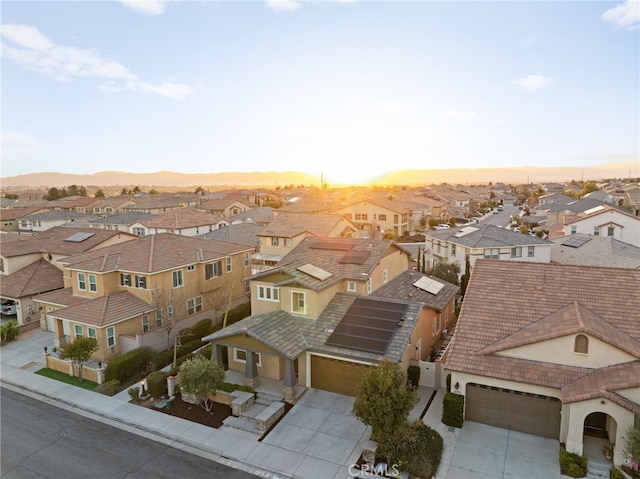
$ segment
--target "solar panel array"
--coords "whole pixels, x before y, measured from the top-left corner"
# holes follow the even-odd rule
[[[78,232],[64,239],[64,241],[71,242],[82,242],[89,238],[90,238],[95,235],[95,233],[83,232]]]
[[[363,250],[359,251],[355,250],[351,250],[346,253],[339,261],[339,263],[344,264],[355,264],[360,265],[364,264],[371,254],[370,251]]]
[[[416,287],[432,294],[436,295],[444,288],[444,284],[424,276],[412,284]]]
[[[571,247],[576,248],[578,248],[584,244],[591,240],[591,238],[582,236],[572,236],[564,242],[563,241],[562,245]]]
[[[308,247],[311,249],[321,249],[330,250],[347,251],[353,249],[353,244],[340,242],[324,241],[318,241],[313,243]]]
[[[357,298],[324,344],[331,346],[343,347],[355,350],[379,354],[384,354],[396,331],[401,324],[408,305],[363,298]]]
[[[332,273],[329,272],[309,263],[301,266],[296,269],[307,274],[317,279],[322,281],[332,276]]]

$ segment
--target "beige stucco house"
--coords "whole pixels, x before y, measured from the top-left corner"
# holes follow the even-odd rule
[[[624,435],[640,414],[640,270],[537,263],[517,263],[478,259],[473,269],[445,366],[451,373],[452,391],[465,396],[465,419],[557,439],[571,452],[582,454],[584,436],[595,432],[608,438],[614,449],[613,462],[618,465],[623,463]]]

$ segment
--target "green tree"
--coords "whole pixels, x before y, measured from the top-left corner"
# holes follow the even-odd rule
[[[459,278],[461,270],[459,263],[449,263],[444,261],[440,261],[435,264],[433,268],[429,273],[430,274],[437,277],[456,285],[459,284]]]
[[[640,461],[640,427],[632,427],[634,426],[628,428],[625,437],[625,441],[624,454],[632,458],[637,462]]]
[[[202,356],[197,356],[182,363],[179,369],[179,374],[181,391],[194,395],[199,405],[209,412],[213,406],[213,397],[224,381],[225,372],[223,368],[220,364]]]
[[[92,354],[98,349],[97,341],[95,339],[81,336],[76,338],[74,341],[63,346],[61,351],[60,358],[63,359],[70,359],[72,363],[78,370],[78,378],[81,383],[83,379],[82,372],[83,364],[90,359]]]
[[[438,219],[434,218],[430,218],[428,221],[429,226],[432,228],[440,224],[440,222]]]
[[[105,198],[106,195],[102,189],[98,189],[95,194],[94,197],[97,198]]]
[[[5,198],[10,199],[18,199],[19,195],[16,193],[6,193],[4,196]]]
[[[353,407],[353,413],[364,423],[372,427],[372,439],[379,442],[393,433],[406,423],[409,413],[418,400],[417,392],[407,388],[407,381],[406,372],[401,369],[399,365],[383,359],[379,365],[369,368],[363,375]]]
[[[65,188],[59,189],[57,187],[53,187],[48,190],[47,194],[45,194],[44,199],[48,201],[53,201],[69,196],[66,189]]]
[[[150,194],[148,195],[157,195],[158,193],[158,192],[155,188],[151,188],[153,189],[150,189],[148,193]]]

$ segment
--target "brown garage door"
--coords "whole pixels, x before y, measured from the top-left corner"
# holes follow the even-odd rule
[[[494,426],[550,438],[559,438],[561,402],[556,398],[475,384],[467,384],[465,407],[465,419]]]
[[[350,396],[356,396],[358,387],[363,373],[369,366],[361,364],[313,355],[311,358],[311,387]]]

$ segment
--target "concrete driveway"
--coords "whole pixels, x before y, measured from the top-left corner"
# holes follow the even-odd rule
[[[559,454],[560,447],[558,439],[550,439],[494,427],[472,422],[466,421],[460,430],[454,445],[453,453],[445,478],[450,479],[466,479],[470,478],[479,479],[560,479]]]

